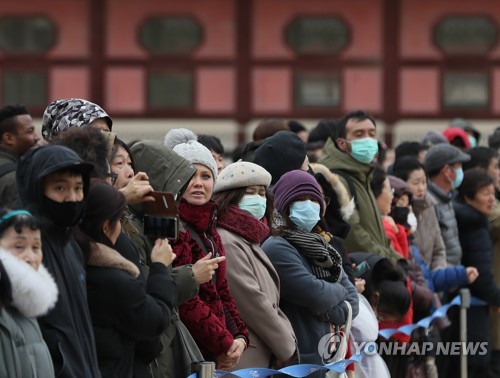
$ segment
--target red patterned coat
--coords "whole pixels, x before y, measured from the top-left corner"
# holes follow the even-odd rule
[[[192,335],[206,359],[212,359],[228,350],[237,336],[243,336],[248,341],[248,331],[240,317],[233,298],[230,294],[226,274],[226,263],[221,262],[212,280],[201,285],[197,296],[181,305],[179,309],[181,319]],[[210,252],[215,256],[224,256],[225,252],[219,235],[215,228],[215,223],[217,206],[213,201],[201,206],[192,205],[182,200],[179,207],[180,217],[187,226],[185,231],[173,244],[173,250],[177,256],[173,263],[174,266],[193,264]],[[204,249],[199,245],[196,238],[204,244]],[[196,232],[196,235],[192,236],[190,230]]]

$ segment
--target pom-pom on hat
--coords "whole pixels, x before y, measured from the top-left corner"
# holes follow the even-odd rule
[[[193,164],[200,164],[205,166],[210,169],[212,173],[214,178],[214,182],[218,181],[217,180],[217,173],[218,171],[216,162],[211,153],[207,148],[198,142],[194,140],[190,140],[184,143],[177,144],[173,149],[177,154],[187,160]]]
[[[294,170],[284,174],[273,187],[274,201],[274,205],[275,207],[281,215],[288,215],[284,213],[288,208],[290,204],[299,198],[305,196],[311,196],[320,204],[322,213],[325,205],[320,187],[314,176],[307,172],[300,170]]]
[[[271,182],[271,175],[262,167],[253,163],[244,161],[240,161],[231,164],[224,168],[219,174],[217,182],[214,189],[214,193],[216,193],[228,190],[245,187],[256,185],[262,185],[267,188]]]
[[[164,140],[164,144],[171,149],[172,149],[178,144],[184,143],[190,140],[197,140],[196,134],[192,131],[188,129],[184,128],[175,128],[166,133]]]
[[[281,131],[267,138],[266,138],[262,144],[255,152],[253,162],[265,168],[272,176],[272,184],[276,183],[284,173],[294,170],[300,169],[306,157],[306,144],[294,133],[290,131]]]

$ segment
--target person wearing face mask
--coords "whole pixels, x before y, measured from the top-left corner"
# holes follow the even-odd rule
[[[460,128],[464,130],[470,143],[470,148],[474,148],[478,146],[481,138],[481,134],[474,126],[470,121],[462,118],[454,118],[450,123],[450,127],[456,127]]]
[[[358,310],[358,299],[355,287],[349,280],[342,267],[342,260],[338,252],[319,234],[312,232],[325,210],[325,203],[318,183],[312,175],[304,171],[294,170],[283,175],[273,188],[275,209],[273,222],[276,226],[273,231],[274,236],[267,239],[262,246],[277,272],[281,283],[280,306],[289,318],[298,341],[301,363],[323,364],[323,357],[318,350],[318,342],[335,327],[343,326],[348,318],[348,307],[344,301],[348,301],[352,308],[352,318],[356,317]]]
[[[296,356],[296,342],[294,332],[289,320],[279,306],[280,300],[280,283],[278,275],[269,259],[259,245],[269,236],[269,228],[264,219],[266,208],[266,190],[271,182],[271,175],[263,168],[251,162],[236,162],[226,167],[219,175],[214,191],[214,198],[219,206],[217,229],[225,249],[227,267],[226,276],[241,317],[249,329],[251,346],[243,355],[234,369],[241,369],[254,367],[267,368],[279,368],[292,364]]]
[[[433,204],[427,201],[429,197],[426,193],[427,184],[425,171],[423,166],[416,158],[403,158],[395,162],[394,175],[405,182],[412,194],[412,209],[416,210],[417,216],[413,221],[408,214],[407,222],[410,226],[416,222],[416,231],[412,229],[411,248],[410,252],[414,255],[421,267],[430,288],[436,292],[445,291],[464,286],[468,283],[472,283],[477,276],[477,270],[472,267],[465,267],[461,265],[446,267],[446,256],[439,226]],[[400,222],[394,218],[397,223],[405,224],[403,215]],[[443,253],[438,252],[442,249]]]
[[[414,243],[413,233],[417,226],[417,221],[413,213],[412,208],[413,200],[412,193],[408,185],[402,180],[393,176],[388,176],[389,181],[394,194],[391,211],[390,215],[399,229],[401,235],[406,235],[408,242],[408,247],[407,258],[408,262],[410,279],[412,280],[412,287],[415,313],[413,318],[415,322],[426,316],[430,315],[429,290],[432,292],[451,291],[458,288],[466,286],[474,281],[478,275],[477,269],[471,266],[466,268],[462,265],[451,266],[447,268],[430,271],[429,267],[420,256],[420,252],[418,248]]]
[[[408,243],[408,236],[404,227],[396,222],[392,216],[393,204],[395,205],[398,199],[395,197],[394,192],[388,177],[383,169],[376,167],[373,176],[371,183],[371,188],[376,199],[376,204],[383,222],[385,231],[390,241],[392,246],[403,259],[404,263],[402,266],[408,271],[409,248]],[[413,315],[413,300],[411,305],[399,323],[395,324],[393,323],[381,322],[380,329],[391,328],[395,328],[412,323]],[[409,336],[402,334],[396,334],[394,338],[399,341],[404,342],[409,342]],[[411,279],[407,275],[406,282],[409,293],[413,294],[414,288]]]
[[[405,181],[412,193],[413,198],[412,203],[412,208],[415,215],[416,229],[412,232],[413,238],[413,243],[417,246],[421,253],[422,258],[431,270],[439,269],[447,267],[445,246],[441,232],[435,209],[436,203],[427,191],[427,175],[423,164],[413,157],[403,157],[395,161],[393,168],[393,175]]]
[[[355,204],[355,211],[348,221],[351,228],[345,239],[345,246],[348,252],[366,251],[395,260],[402,258],[391,246],[385,234],[382,222],[378,214],[374,196],[370,188],[370,182],[375,164],[374,160],[378,152],[377,131],[374,119],[364,111],[359,110],[347,114],[337,121],[334,130],[325,145],[319,163],[324,165],[335,173],[340,175],[343,183],[353,199]]]
[[[72,236],[73,227],[82,219],[84,213],[85,197],[89,189],[90,173],[94,166],[86,163],[73,151],[66,147],[55,145],[45,145],[28,151],[19,161],[16,177],[21,200],[25,208],[31,209],[34,214],[46,220],[42,226],[43,263],[54,277],[59,290],[58,302],[52,310],[38,319],[41,330],[50,352],[57,377],[74,377],[78,376],[101,377],[97,360],[93,330],[87,302],[87,294],[85,280],[84,255]]]
[[[448,144],[439,144],[430,148],[425,157],[424,166],[429,178],[428,188],[428,192],[432,200],[436,203],[435,208],[443,239],[446,249],[447,266],[454,266],[460,264],[462,253],[462,249],[458,238],[459,234],[452,201],[455,195],[455,191],[460,185],[463,179],[463,175],[462,164],[470,160],[470,156],[462,152],[457,148]]]

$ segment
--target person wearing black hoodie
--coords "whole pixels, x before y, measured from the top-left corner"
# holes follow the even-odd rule
[[[73,238],[71,229],[82,219],[86,195],[89,188],[90,172],[93,168],[92,164],[85,163],[74,151],[62,146],[42,146],[26,152],[19,161],[16,176],[20,197],[24,207],[29,209],[43,220],[42,228],[43,263],[54,278],[59,290],[59,297],[56,306],[47,314],[38,319],[43,337],[49,349],[57,377],[101,377],[97,361],[94,337],[90,315],[87,303],[86,278],[83,253]]]

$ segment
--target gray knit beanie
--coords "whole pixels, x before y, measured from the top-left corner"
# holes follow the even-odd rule
[[[211,170],[214,178],[214,183],[216,180],[218,171],[216,162],[211,153],[210,150],[195,140],[189,140],[185,143],[177,144],[173,149],[173,151],[193,164],[201,164],[205,166]]]
[[[197,140],[196,134],[192,131],[188,129],[184,128],[175,128],[167,132],[164,138],[164,145],[172,149],[177,145],[186,142],[190,140]]]

